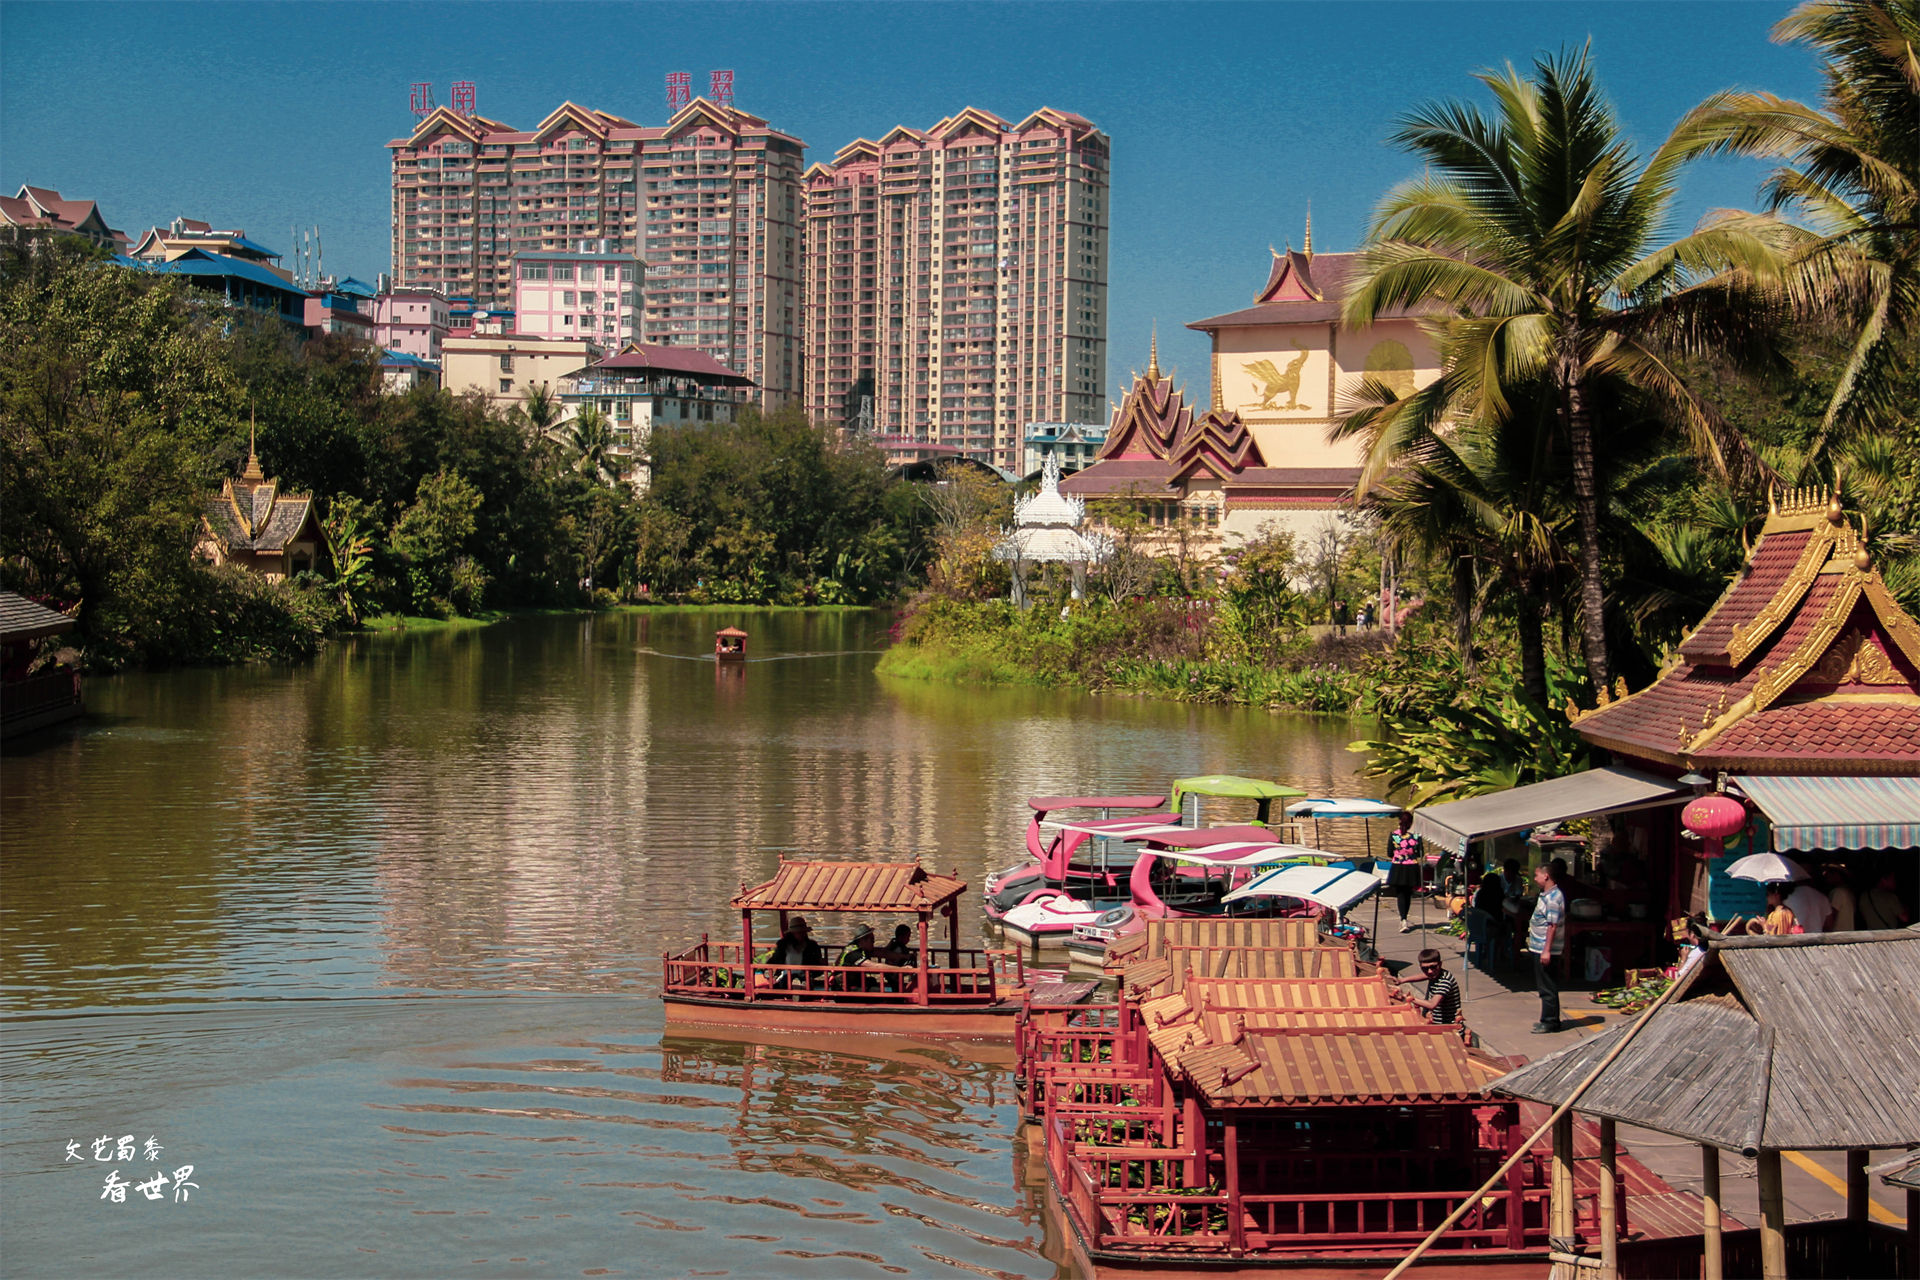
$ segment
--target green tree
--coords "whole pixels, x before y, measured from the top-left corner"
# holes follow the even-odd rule
[[[486,572],[476,564],[470,553],[478,527],[477,513],[483,502],[483,494],[458,472],[443,469],[422,480],[414,502],[402,514],[393,529],[389,542],[404,559],[408,570],[413,610],[422,613],[444,613],[449,606],[471,612],[480,605],[486,584]]]
[[[1793,294],[1803,314],[1813,318],[1847,317],[1853,338],[1825,408],[1819,434],[1804,455],[1809,469],[1827,461],[1828,443],[1835,435],[1894,428],[1911,417],[1911,401],[1903,395],[1903,376],[1915,368],[1915,337],[1920,334],[1920,4],[1913,0],[1809,0],[1774,26],[1775,41],[1809,44],[1824,57],[1823,110],[1762,92],[1731,91],[1709,98],[1682,125],[1697,135],[1703,148],[1785,161],[1764,187],[1771,209],[1802,214],[1818,233],[1796,245]]]
[[[238,393],[223,357],[220,335],[186,289],[176,282],[100,265],[90,255],[54,246],[8,262],[0,287],[0,547],[13,586],[78,605],[78,640],[94,661],[179,657],[196,583],[191,553],[203,503],[219,483],[221,444],[235,437]]]
[[[1568,455],[1578,549],[1580,631],[1589,675],[1605,684],[1611,668],[1606,622],[1599,466],[1606,450],[1594,412],[1592,384],[1601,374],[1624,380],[1684,428],[1695,450],[1718,468],[1751,464],[1751,454],[1714,409],[1691,391],[1669,363],[1673,352],[1711,348],[1755,360],[1768,356],[1777,316],[1770,285],[1776,282],[1780,244],[1757,219],[1725,217],[1659,248],[1653,245],[1673,202],[1677,177],[1699,140],[1677,132],[1643,164],[1625,141],[1583,51],[1536,61],[1529,78],[1512,69],[1480,74],[1496,101],[1492,117],[1464,103],[1435,103],[1408,115],[1394,139],[1427,162],[1429,174],[1403,184],[1384,200],[1344,310],[1345,322],[1362,328],[1390,309],[1439,305],[1452,315],[1452,342],[1473,349],[1483,414],[1498,418],[1518,386],[1543,382],[1554,396],[1554,428]],[[1390,432],[1368,465],[1367,482],[1378,482],[1394,449]]]
[[[547,438],[561,418],[565,408],[546,382],[528,384],[523,392],[521,402],[514,410],[519,421],[537,438]]]

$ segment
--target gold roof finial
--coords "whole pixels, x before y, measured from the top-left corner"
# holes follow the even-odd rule
[[[244,479],[260,481],[265,478],[257,457],[256,440],[256,427],[253,410],[250,405],[249,420],[249,454],[246,466],[242,474]]]
[[[1150,360],[1146,375],[1149,380],[1156,383],[1161,380],[1157,351],[1157,319],[1153,323],[1152,335],[1150,341]]]
[[[1310,258],[1313,252],[1312,242],[1311,202],[1309,198],[1307,205],[1303,253]]]

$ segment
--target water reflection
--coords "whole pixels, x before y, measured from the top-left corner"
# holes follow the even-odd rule
[[[7,749],[0,800],[0,1007],[7,1015],[0,1074],[9,1272],[323,1275],[571,1272],[1052,1275],[1035,1182],[1021,1178],[1005,1064],[934,1048],[847,1041],[814,1046],[658,1038],[658,954],[706,932],[733,937],[729,898],[791,850],[825,857],[915,854],[974,883],[1018,855],[1031,793],[1159,790],[1186,773],[1235,772],[1279,778],[1311,791],[1354,791],[1351,726],[1237,710],[881,681],[871,669],[891,619],[876,613],[534,617],[487,628],[358,638],[308,666],[126,676],[89,685],[90,722]],[[214,1178],[193,1218],[101,1218],[76,1252],[71,1224],[99,1192],[58,1157],[64,1140],[136,1127],[172,1136]],[[753,658],[733,677],[712,669],[712,629],[728,622],[751,632]]]

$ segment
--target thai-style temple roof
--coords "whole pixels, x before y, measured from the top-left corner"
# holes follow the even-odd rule
[[[265,477],[256,454],[250,451],[247,465],[239,477],[226,480],[220,493],[211,499],[203,512],[208,532],[230,551],[284,552],[310,521],[316,521],[311,494],[281,494],[276,480]]]
[[[1729,1150],[1891,1148],[1920,1144],[1920,934],[1905,930],[1718,939],[1636,1037],[1580,1097],[1579,1110]],[[1556,1105],[1614,1049],[1629,1027],[1621,1025],[1529,1064],[1497,1082],[1497,1092]]]
[[[1203,332],[1256,326],[1339,322],[1349,280],[1358,269],[1360,254],[1348,252],[1322,253],[1289,249],[1284,253],[1274,251],[1269,276],[1251,307],[1191,322],[1186,327]],[[1421,309],[1395,308],[1383,310],[1381,319],[1419,314]]]
[[[1699,626],[1679,645],[1678,660],[1645,689],[1628,694],[1622,686],[1600,694],[1600,705],[1591,711],[1568,710],[1580,734],[1591,742],[1613,752],[1703,772],[1719,770],[1804,774],[1920,774],[1920,626],[1893,600],[1843,511],[1823,490],[1794,493],[1771,512],[1746,565]]]
[[[916,863],[783,861],[772,879],[751,888],[744,888],[731,905],[742,910],[913,912],[933,910],[957,897],[967,886],[956,876],[934,875]]]
[[[1331,505],[1351,490],[1359,475],[1358,467],[1269,467],[1250,431],[1234,410],[1213,410],[1196,418],[1183,393],[1158,371],[1157,357],[1137,379],[1113,415],[1106,442],[1091,465],[1061,481],[1061,492],[1086,497],[1176,498],[1182,495],[1184,483],[1201,472],[1217,479],[1229,501],[1255,501],[1278,497],[1323,499]]]

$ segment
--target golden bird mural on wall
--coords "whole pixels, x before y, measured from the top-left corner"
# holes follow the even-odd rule
[[[1243,365],[1243,369],[1260,385],[1261,397],[1257,405],[1247,406],[1256,409],[1310,410],[1311,406],[1298,403],[1303,368],[1309,352],[1295,341],[1293,345],[1298,354],[1289,361],[1285,370],[1279,369],[1271,359],[1264,359]],[[1286,404],[1277,406],[1273,403],[1282,393],[1289,398]]]

